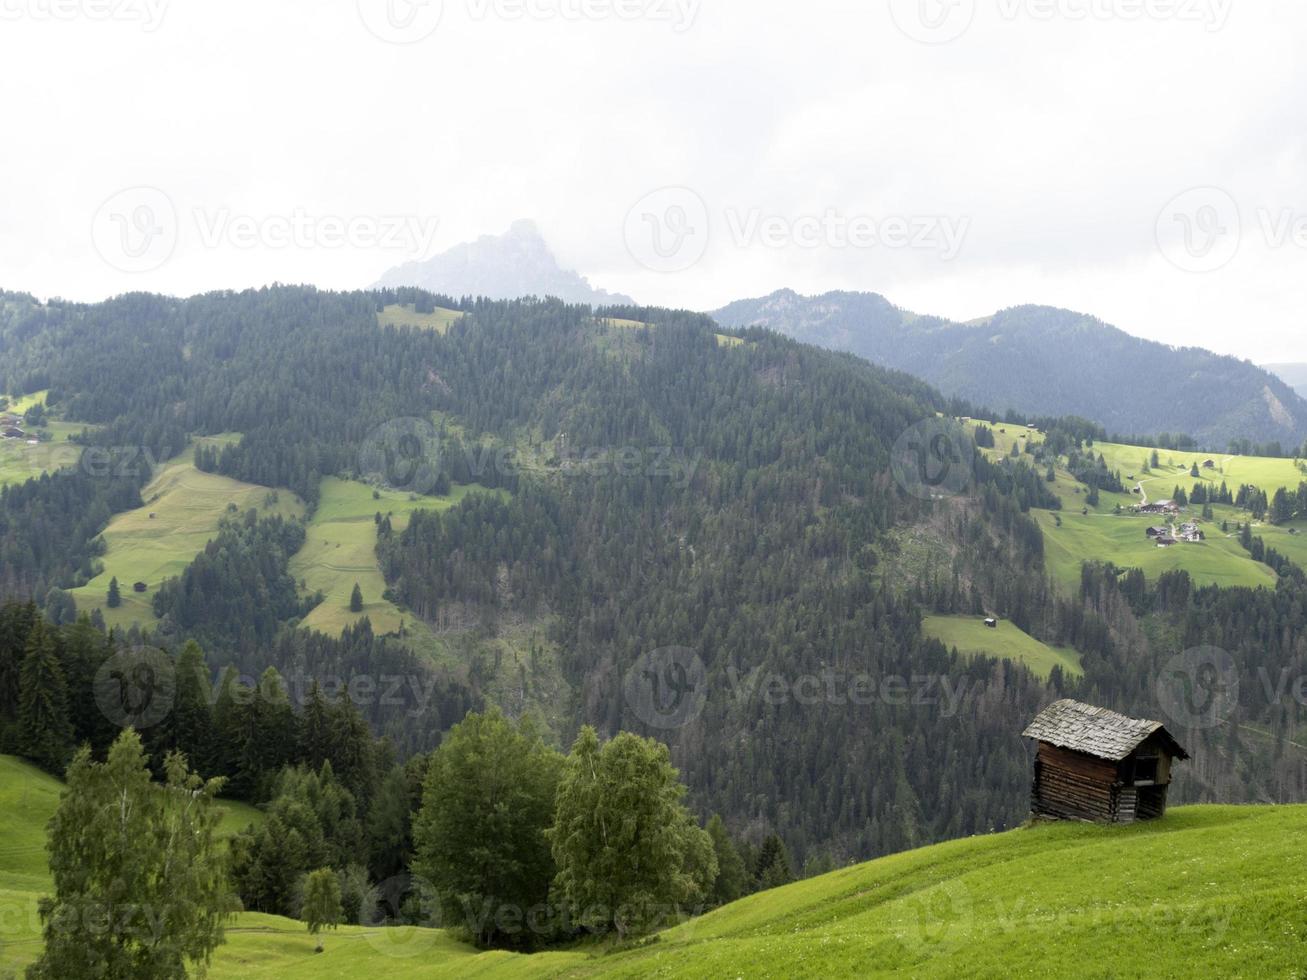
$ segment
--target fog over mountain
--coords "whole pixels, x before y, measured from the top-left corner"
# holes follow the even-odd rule
[[[568,302],[598,305],[634,305],[634,300],[627,296],[592,287],[584,276],[561,268],[532,220],[518,220],[502,235],[484,235],[471,242],[463,243],[429,259],[405,263],[390,270],[375,284],[379,287],[415,286],[450,296],[483,296],[495,299],[509,299],[524,296],[554,296]]]

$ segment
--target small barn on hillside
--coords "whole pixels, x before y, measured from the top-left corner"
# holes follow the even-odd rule
[[[1022,735],[1038,741],[1031,795],[1033,813],[1037,816],[1119,823],[1158,818],[1164,815],[1173,762],[1190,757],[1160,722],[1132,718],[1109,710],[1064,698],[1047,707],[1033,720]]]

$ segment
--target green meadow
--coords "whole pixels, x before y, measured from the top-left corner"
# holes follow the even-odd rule
[[[984,655],[1023,663],[1036,675],[1047,678],[1053,667],[1058,665],[1066,675],[1079,676],[1082,672],[1079,654],[1070,648],[1052,646],[1035,639],[1011,622],[1000,619],[996,628],[986,626],[981,616],[933,615],[923,619],[923,634],[937,639],[950,649],[956,649],[961,655]]]
[[[215,979],[256,977],[357,978],[678,977],[697,978],[956,977],[1103,977],[1246,978],[1301,976],[1307,940],[1307,879],[1297,871],[1307,862],[1307,806],[1202,806],[1172,808],[1163,820],[1126,826],[1055,823],[958,840],[881,858],[740,900],[623,947],[600,941],[535,955],[477,951],[447,930],[350,926],[325,932],[322,955],[301,922],[244,912],[233,918],[208,974]],[[0,975],[20,970],[39,954],[40,932],[34,903],[51,888],[44,863],[44,828],[58,800],[59,782],[12,758],[0,757]],[[223,828],[230,834],[256,816],[249,808],[234,807]]]
[[[26,439],[0,439],[0,487],[25,481],[76,464],[81,454],[81,447],[69,442],[70,437],[81,432],[87,427],[80,423],[66,422],[57,417],[57,413],[52,413],[45,425],[28,430],[28,435],[41,441],[31,446]],[[28,395],[9,399],[9,406],[3,411],[21,415],[36,404],[44,404],[48,391],[39,391]]]
[[[1092,451],[1103,454],[1110,468],[1120,471],[1127,493],[1100,493],[1099,503],[1092,508],[1086,503],[1087,488],[1072,477],[1059,459],[1052,488],[1062,502],[1062,511],[1032,510],[1044,533],[1046,562],[1053,577],[1068,592],[1079,588],[1081,562],[1088,560],[1111,562],[1122,568],[1141,568],[1150,579],[1167,570],[1186,569],[1199,585],[1275,587],[1276,575],[1269,567],[1253,560],[1238,542],[1234,527],[1249,519],[1249,514],[1229,506],[1214,506],[1214,520],[1201,521],[1199,507],[1191,508],[1183,520],[1198,520],[1207,539],[1198,543],[1181,543],[1169,548],[1158,548],[1145,532],[1149,526],[1166,522],[1160,517],[1135,514],[1132,509],[1143,500],[1169,499],[1178,485],[1188,493],[1196,481],[1189,468],[1198,463],[1203,481],[1218,487],[1223,479],[1233,492],[1242,483],[1254,484],[1272,494],[1280,486],[1296,487],[1300,477],[1307,480],[1292,460],[1159,451],[1159,466],[1142,469],[1153,451],[1144,447],[1096,443]],[[1307,521],[1279,527],[1254,522],[1253,533],[1264,537],[1268,545],[1307,564]],[[992,460],[1007,456],[1013,444],[1042,443],[1042,435],[1022,425],[985,422],[995,433],[996,447],[984,451]],[[1143,494],[1128,492],[1142,482]],[[1215,464],[1213,469],[1202,469],[1209,458]],[[1228,523],[1229,531],[1221,531],[1223,521]]]
[[[160,467],[151,481],[142,491],[143,507],[115,515],[102,535],[107,546],[101,573],[85,585],[71,591],[81,611],[100,608],[109,626],[128,626],[134,622],[146,625],[156,622],[150,601],[164,579],[181,574],[217,533],[220,521],[227,515],[254,509],[265,515],[301,516],[305,504],[287,489],[276,490],[197,470],[193,462],[194,444]],[[117,577],[123,604],[116,609],[108,609],[106,597],[111,578]],[[202,443],[225,443],[240,437],[229,434],[196,440]],[[132,587],[137,580],[147,584],[147,592],[137,594]]]
[[[407,327],[434,331],[440,334],[446,333],[452,324],[464,317],[464,312],[438,307],[431,313],[417,313],[414,304],[389,304],[376,314],[379,326]]]
[[[387,588],[376,555],[376,514],[389,515],[395,532],[405,529],[412,511],[447,509],[478,488],[456,485],[447,497],[434,497],[376,488],[361,482],[329,477],[321,482],[319,503],[308,524],[306,542],[290,563],[290,572],[307,596],[321,591],[325,599],[302,620],[300,625],[335,636],[366,615],[377,633],[398,632],[402,624],[415,646],[426,649],[434,642],[427,627],[412,615],[407,615],[382,595]],[[353,584],[358,583],[365,603],[361,613],[348,610]]]

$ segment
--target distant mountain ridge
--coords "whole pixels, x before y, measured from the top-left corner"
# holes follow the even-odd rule
[[[910,313],[875,293],[835,292],[807,297],[785,288],[764,297],[737,301],[710,314],[725,327],[763,326],[808,343],[849,352],[924,379],[947,393],[993,409],[1045,415],[1080,415],[1103,425],[1110,433],[1155,435],[1163,432],[1192,435],[1207,447],[1222,448],[1237,437],[1263,443],[1278,441],[1288,450],[1307,439],[1307,401],[1281,378],[1249,362],[1197,348],[1176,348],[1132,336],[1089,315],[1050,307],[1020,305],[968,324]]]
[[[573,271],[561,268],[534,223],[529,220],[518,220],[502,236],[484,235],[472,242],[462,243],[429,259],[405,263],[386,272],[374,286],[383,288],[413,286],[448,296],[478,296],[496,299],[512,299],[525,296],[553,296],[568,302],[595,305],[635,305],[633,298],[592,287],[586,278]]]
[[[1307,363],[1277,363],[1260,365],[1267,371],[1273,374],[1289,385],[1300,395],[1307,398]]]

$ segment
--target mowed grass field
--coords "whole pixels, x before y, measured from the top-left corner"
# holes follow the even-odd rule
[[[253,509],[264,515],[302,516],[306,507],[296,495],[284,488],[274,492],[268,488],[197,470],[193,463],[194,442],[186,450],[160,467],[152,481],[142,490],[143,507],[113,516],[103,535],[108,549],[102,559],[103,571],[84,586],[71,591],[81,612],[100,607],[107,625],[127,627],[134,622],[149,624],[156,622],[150,601],[164,579],[181,574],[216,533],[223,517]],[[109,582],[116,575],[123,604],[116,609],[108,608],[106,599]],[[235,434],[198,439],[202,443],[226,443],[240,438]],[[144,594],[133,591],[135,581],[144,581],[148,588]]]
[[[527,956],[501,952],[479,953],[445,930],[344,927],[324,933],[322,955],[301,922],[245,912],[233,918],[208,974],[214,978],[276,977],[349,978],[573,977],[800,978],[855,977],[1102,977],[1249,978],[1301,976],[1307,933],[1307,878],[1298,872],[1307,860],[1307,807],[1173,807],[1162,821],[1112,827],[1073,823],[1041,824],[1000,834],[967,838],[886,857],[746,898],[621,950],[602,944]],[[34,902],[50,888],[43,857],[44,828],[58,799],[59,783],[22,763],[0,756],[0,926],[0,971],[19,971],[39,954],[40,933]]]
[[[1036,675],[1047,678],[1054,666],[1059,666],[1066,675],[1078,676],[1082,674],[1079,654],[1073,649],[1048,645],[1034,638],[1010,622],[1000,619],[996,628],[986,626],[982,617],[970,616],[937,615],[924,617],[922,630],[926,636],[935,638],[951,649],[956,648],[961,655],[985,655],[1023,663]]]
[[[406,527],[411,513],[416,510],[442,510],[451,507],[471,491],[490,492],[466,486],[454,486],[447,497],[414,496],[406,492],[379,490],[361,482],[329,477],[322,480],[319,504],[308,524],[306,544],[290,561],[290,571],[306,595],[321,591],[326,598],[301,621],[302,626],[335,636],[366,615],[377,633],[397,632],[403,622],[407,629],[420,635],[429,632],[414,616],[403,614],[394,604],[382,598],[386,586],[376,555],[376,514],[389,515],[396,533]],[[351,591],[357,581],[365,604],[360,614],[349,611]],[[416,646],[427,647],[424,634],[412,638]]]
[[[29,429],[28,436],[41,439],[37,445],[29,445],[26,439],[0,439],[0,486],[18,483],[76,464],[83,448],[69,442],[70,437],[83,431],[88,426],[50,418],[45,426]],[[44,404],[47,392],[40,391],[25,396],[10,398],[5,412],[21,415],[36,404]]]
[[[1061,511],[1032,510],[1044,533],[1046,561],[1051,575],[1066,591],[1079,589],[1081,564],[1086,560],[1109,561],[1122,568],[1141,568],[1151,580],[1162,572],[1184,568],[1199,585],[1274,587],[1277,575],[1267,566],[1254,560],[1239,544],[1233,528],[1251,516],[1233,507],[1215,506],[1213,521],[1201,521],[1201,506],[1191,508],[1181,520],[1198,520],[1207,539],[1200,543],[1181,543],[1169,548],[1158,548],[1145,534],[1150,525],[1167,523],[1158,515],[1138,515],[1131,510],[1146,497],[1150,500],[1169,499],[1177,485],[1190,492],[1195,481],[1189,468],[1196,460],[1205,481],[1218,487],[1223,478],[1234,492],[1242,481],[1257,485],[1272,495],[1279,486],[1297,487],[1299,473],[1292,460],[1159,451],[1159,466],[1143,473],[1142,464],[1151,454],[1150,448],[1095,443],[1093,452],[1102,452],[1110,467],[1120,471],[1127,493],[1101,493],[1097,507],[1087,506],[1085,485],[1079,484],[1059,462],[1051,487],[1064,504]],[[1264,537],[1269,545],[1307,565],[1307,533],[1289,534],[1290,528],[1254,522],[1253,533]],[[1014,443],[1042,442],[1040,434],[1021,425],[985,422],[995,433],[996,447],[985,451],[992,460],[1006,456]],[[1202,462],[1212,458],[1219,469],[1201,470]],[[1142,483],[1143,495],[1129,492],[1135,485]],[[1307,532],[1307,522],[1299,522],[1296,531]],[[1222,520],[1228,522],[1229,532],[1221,531]]]
[[[464,312],[438,307],[431,313],[417,313],[414,304],[390,304],[377,314],[378,324],[382,326],[409,327],[426,330],[432,330],[441,334],[446,333],[452,324],[463,318]]]

